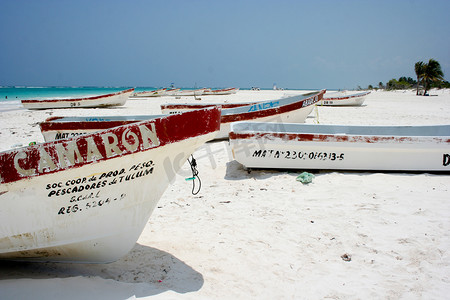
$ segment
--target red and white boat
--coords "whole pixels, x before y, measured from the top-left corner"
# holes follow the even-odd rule
[[[164,95],[167,89],[165,88],[161,88],[163,89],[159,89],[150,91],[144,91],[132,94],[130,97],[131,98],[140,98],[155,97],[159,97]]]
[[[185,96],[199,96],[203,95],[203,94],[205,90],[203,87],[202,89],[188,90],[180,90],[176,91],[171,95],[174,96],[178,97]]]
[[[119,92],[96,96],[81,98],[66,98],[58,99],[26,100],[21,100],[23,106],[28,109],[44,109],[67,108],[89,108],[96,107],[117,106],[121,106],[125,104],[128,98],[133,92],[134,88],[125,90]]]
[[[346,91],[341,92],[329,93],[324,95],[323,99],[316,105],[333,106],[361,106],[364,102],[367,95],[370,94],[370,91],[361,92],[357,93],[350,93]]]
[[[303,169],[370,170],[389,171],[450,171],[450,125],[400,126],[369,126],[306,124],[239,122],[232,124],[229,136],[231,149],[235,159],[248,168]]]
[[[216,89],[214,90],[210,89],[206,89],[203,94],[206,95],[225,95],[236,94],[239,90],[239,88],[226,88],[224,89]]]
[[[286,122],[294,122],[303,123],[313,109],[315,104],[322,99],[325,90],[319,92],[315,92],[303,95],[275,100],[264,101],[252,104],[244,104],[236,107],[224,109],[224,105],[217,105],[209,104],[205,107],[221,107],[221,128],[215,139],[224,139],[228,138],[231,123],[239,121]],[[52,117],[48,119],[40,124],[42,134],[46,140],[58,139],[71,137],[83,134],[87,132],[93,132],[124,124],[133,123],[155,117],[153,116],[128,116],[124,117],[112,116],[92,116],[88,117]],[[190,110],[186,109],[182,112],[178,111],[172,111],[171,114],[183,113]],[[205,109],[204,104],[196,109]],[[169,113],[163,109],[163,115]]]
[[[167,89],[169,88],[162,88],[164,89],[159,89],[151,91],[145,91],[137,93],[135,93],[130,96],[130,99],[143,98],[159,97],[166,96],[173,96],[181,89],[177,88],[173,88]]]
[[[228,138],[231,123],[239,121],[272,122],[280,122],[303,123],[315,106],[316,103],[322,99],[325,90],[315,92],[284,98],[253,103],[238,103],[236,107],[231,107],[237,104],[218,104],[222,108],[221,119],[221,127],[220,131],[215,139],[223,139]],[[196,106],[189,106],[183,104],[183,107],[170,107],[163,105],[161,107],[163,114],[175,113],[189,110]],[[215,105],[213,104],[205,104],[208,105]]]
[[[200,145],[214,137],[220,126],[220,109],[213,107],[176,115],[172,115],[112,128],[83,136],[24,147],[0,153],[0,259],[43,261],[97,262],[109,262],[117,260],[133,248],[157,203],[169,183],[188,158]]]

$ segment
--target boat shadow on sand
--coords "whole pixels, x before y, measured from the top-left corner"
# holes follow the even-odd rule
[[[171,290],[177,293],[185,293],[197,291],[204,285],[203,275],[169,253],[150,247],[136,244],[134,248],[123,258],[115,262],[107,264],[50,263],[0,261],[0,299],[3,293],[12,292],[16,299],[24,299],[30,296],[30,286],[32,286],[33,294],[39,298],[52,298],[55,294],[55,290],[64,290],[65,298],[83,298],[83,294],[88,297],[95,293],[97,299],[126,299],[134,296],[139,297],[151,296]]]

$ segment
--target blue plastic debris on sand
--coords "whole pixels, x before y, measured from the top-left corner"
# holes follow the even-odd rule
[[[296,180],[302,182],[303,184],[307,184],[312,182],[312,180],[316,177],[312,174],[307,172],[304,172],[297,176]]]

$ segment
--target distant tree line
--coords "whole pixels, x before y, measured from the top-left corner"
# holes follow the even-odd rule
[[[436,60],[431,59],[426,63],[420,61],[415,64],[414,69],[418,80],[416,80],[410,77],[401,77],[397,80],[398,79],[392,79],[388,81],[385,86],[381,81],[377,86],[368,85],[368,89],[382,89],[391,90],[416,89],[416,95],[427,95],[427,91],[433,88],[450,88],[450,83],[444,80],[444,75],[440,65]]]

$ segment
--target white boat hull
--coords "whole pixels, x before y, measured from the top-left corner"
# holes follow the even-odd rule
[[[74,169],[57,176],[44,176],[31,179],[13,187],[5,187],[8,191],[6,197],[1,197],[2,209],[0,215],[2,223],[0,242],[0,258],[29,259],[60,261],[105,262],[113,261],[129,252],[134,245],[162,194],[172,178],[168,178],[162,163],[164,159],[173,160],[167,153],[174,153],[174,147],[182,147],[185,151],[180,159],[183,163],[195,149],[197,142],[189,141],[177,145],[173,144],[153,152],[150,156],[145,153],[136,154],[126,160],[113,159],[100,164],[104,173],[98,174],[98,166],[91,166],[81,169]],[[98,188],[90,189],[85,192],[66,194],[62,196],[49,195],[55,191],[68,191],[74,187],[99,186]],[[151,160],[160,162],[160,164],[139,170],[141,173],[129,171],[136,162],[147,163]],[[124,169],[124,174],[114,176],[103,180],[101,176],[110,172],[119,174]],[[130,184],[141,187],[137,194],[126,186]],[[48,185],[61,185],[54,189],[36,188]],[[138,173],[142,176],[125,182],[127,176],[137,176]],[[97,181],[88,181],[96,174]],[[78,180],[85,183],[79,184],[70,184]],[[122,181],[112,186],[113,180]],[[108,191],[104,188],[103,184],[108,185]],[[152,181],[151,186],[147,181]]]
[[[122,91],[117,93],[105,95],[91,97],[71,99],[57,99],[35,100],[21,100],[23,106],[28,109],[47,109],[70,108],[91,108],[96,107],[117,106],[121,106],[125,104],[129,96],[133,93],[134,89],[128,89],[130,90]]]
[[[178,92],[181,90],[178,88],[172,88],[174,89],[169,89],[164,92],[164,96],[173,96]]]
[[[356,133],[365,130],[364,126],[315,125],[309,124],[284,124],[236,123],[232,125],[230,136],[230,143],[235,159],[246,167],[251,168],[300,169],[374,170],[387,171],[450,171],[450,125],[445,126],[415,126],[411,129],[406,126],[368,126],[373,133]],[[437,133],[421,135],[413,132],[417,129],[421,130],[425,127],[425,131]],[[350,129],[354,133],[345,133]],[[385,131],[380,135],[377,131]]]
[[[111,262],[125,255],[134,245],[146,224],[159,199],[176,173],[195,149],[215,135],[209,124],[215,123],[214,127],[218,130],[220,113],[216,109],[215,120],[199,123],[198,126],[208,124],[209,129],[201,129],[197,135],[174,142],[166,137],[153,134],[148,128],[153,128],[150,122],[143,122],[115,128],[84,137],[39,145],[17,150],[2,155],[4,169],[8,159],[19,179],[10,177],[12,172],[2,171],[0,190],[0,259],[84,262]],[[36,151],[40,154],[35,169],[25,166],[29,157]],[[209,117],[213,115],[186,116],[185,123],[193,123],[189,118]],[[124,149],[130,149],[131,153],[124,153],[117,155]],[[82,163],[77,160],[88,160],[88,156],[93,161]],[[141,130],[142,137],[132,128]],[[139,126],[148,126],[144,130]]]
[[[317,105],[322,106],[320,105],[327,106],[360,106],[364,103],[366,96],[371,93],[369,92],[362,92],[364,93],[351,94],[341,93],[337,93],[338,95],[333,96],[325,95],[323,98]]]
[[[165,89],[161,89],[150,91],[145,91],[137,93],[134,94],[129,97],[131,99],[148,98],[155,97],[170,96],[174,94],[175,92],[179,90],[180,89],[171,89],[163,88]]]

